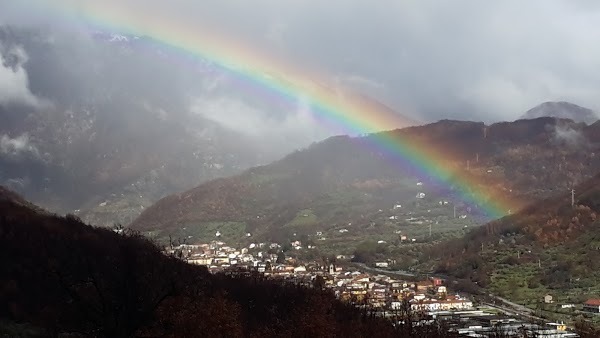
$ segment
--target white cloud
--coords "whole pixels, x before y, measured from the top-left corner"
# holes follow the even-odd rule
[[[28,105],[36,108],[44,105],[44,102],[31,93],[29,86],[29,82],[27,72],[23,65],[27,62],[28,56],[24,49],[20,46],[12,47],[4,50],[0,44],[1,59],[0,68],[0,105],[15,103]]]
[[[552,141],[560,144],[564,144],[570,147],[588,147],[590,144],[580,130],[573,129],[571,125],[567,123],[566,124],[560,123],[553,126],[547,126],[548,130],[553,132]]]
[[[253,106],[248,103],[230,96],[223,96],[219,97],[200,97],[193,100],[190,110],[194,113],[199,114],[210,120],[218,123],[225,127],[258,139],[284,139],[291,144],[302,146],[314,140],[329,136],[332,132],[324,129],[314,117],[306,101],[302,99],[298,99],[292,110],[281,114],[271,113],[267,110]]]

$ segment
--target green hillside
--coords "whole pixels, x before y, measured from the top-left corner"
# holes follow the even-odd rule
[[[561,304],[580,304],[587,299],[600,296],[600,184],[600,174],[576,187],[573,207],[571,192],[566,192],[532,205],[517,214],[494,221],[471,231],[463,237],[440,243],[429,248],[421,257],[422,264],[419,268],[425,270],[434,269],[437,273],[450,275],[471,281],[493,293],[538,310],[548,316],[566,319],[573,311],[559,308]],[[542,298],[548,294],[553,296],[555,304],[542,304]]]

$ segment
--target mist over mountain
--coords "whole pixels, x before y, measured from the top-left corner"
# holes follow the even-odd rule
[[[229,90],[238,80],[223,69],[202,58],[183,55],[149,38],[124,35],[90,29],[70,30],[8,26],[0,26],[0,49],[2,60],[0,73],[0,183],[23,194],[37,203],[58,212],[81,210],[82,216],[95,223],[129,222],[145,207],[167,193],[185,189],[210,179],[236,173],[248,167],[268,162],[326,135],[327,131],[315,127],[301,102],[284,102],[278,105],[267,104],[260,99],[261,89],[241,90],[237,96],[228,95]]]
[[[562,102],[545,102],[527,111],[521,118],[526,119],[532,119],[542,117],[552,117],[568,119],[578,122],[584,122],[590,124],[595,122],[600,118],[595,112],[590,109],[582,107],[572,103],[560,101]]]

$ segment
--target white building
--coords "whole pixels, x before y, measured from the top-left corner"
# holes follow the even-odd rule
[[[416,301],[412,302],[411,307],[412,311],[421,311],[428,312],[444,310],[454,310],[452,309],[460,310],[464,310],[473,308],[473,305],[472,301],[464,299],[449,299],[447,300],[428,300]]]

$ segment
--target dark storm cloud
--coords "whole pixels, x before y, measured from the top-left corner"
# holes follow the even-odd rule
[[[165,4],[156,0],[153,6],[170,8],[165,11],[181,20],[201,20],[236,39],[248,40],[255,46],[296,64],[328,74],[332,80],[355,86],[393,105],[399,110],[406,107],[427,119],[446,117],[492,120],[515,118],[532,106],[547,100],[567,100],[596,109],[600,108],[596,93],[600,80],[600,6],[595,1],[481,1],[469,0],[447,1],[384,1],[370,2],[354,0],[312,1],[285,1],[263,0],[248,2],[207,1],[199,2],[181,0]]]
[[[331,83],[357,88],[389,104],[398,110],[422,119],[457,118],[491,121],[513,119],[531,107],[544,101],[564,99],[600,111],[597,89],[600,85],[600,6],[596,1],[538,0],[481,1],[473,0],[438,1],[368,1],[351,0],[305,1],[293,0],[287,1],[265,0],[248,1],[128,0],[125,7],[122,0],[104,0],[116,8],[123,8],[124,16],[135,16],[146,11],[161,14],[162,18],[197,29],[209,27],[234,40],[238,40],[296,65],[325,74]],[[76,1],[84,9],[88,0]],[[238,100],[234,92],[228,100]],[[22,8],[18,13],[20,18],[24,17]],[[228,103],[230,109],[238,104]]]

